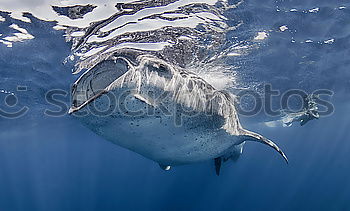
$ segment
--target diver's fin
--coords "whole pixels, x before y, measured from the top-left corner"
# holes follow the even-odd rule
[[[262,143],[271,147],[277,151],[284,159],[287,163],[288,165],[288,159],[284,153],[275,143],[259,134],[247,130],[243,130],[243,134],[241,135],[246,139],[243,141],[254,141]]]
[[[169,171],[171,168],[171,166],[159,164],[160,168],[165,171]]]
[[[220,175],[220,171],[222,162],[222,158],[220,157],[216,158],[215,158],[214,162],[215,160],[215,167],[216,175],[219,176]]]

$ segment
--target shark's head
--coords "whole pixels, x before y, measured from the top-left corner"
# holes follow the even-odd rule
[[[130,66],[126,59],[117,57],[112,57],[108,59],[103,61],[102,61],[87,71],[73,84],[71,96],[72,96],[72,105],[69,113],[73,113],[79,110],[86,105],[91,102],[98,97],[106,92],[106,88],[112,83],[123,75],[129,70]]]

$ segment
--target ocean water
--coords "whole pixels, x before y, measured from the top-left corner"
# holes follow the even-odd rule
[[[200,6],[190,8],[191,1],[153,1],[159,3],[123,1],[17,1],[0,0],[0,118],[0,210],[194,210],[350,210],[350,168],[349,117],[350,101],[349,49],[350,41],[350,6],[348,1],[264,1],[260,0],[232,1],[221,3],[210,0],[196,1]],[[156,163],[135,153],[106,141],[82,125],[78,120],[67,114],[70,104],[70,87],[83,71],[100,61],[100,55],[117,46],[119,48],[135,48],[159,53],[166,60],[195,72],[219,89],[225,89],[235,93],[243,88],[262,93],[264,84],[270,84],[282,93],[292,89],[299,89],[309,93],[321,89],[330,90],[335,94],[327,99],[334,105],[334,112],[301,126],[296,123],[289,127],[270,123],[279,121],[282,116],[271,116],[263,112],[250,116],[241,116],[242,125],[275,141],[289,157],[288,166],[272,149],[256,143],[247,143],[238,161],[224,163],[220,176],[215,175],[214,161],[209,161],[175,167],[168,171],[162,171]],[[65,10],[68,5],[96,5],[85,10],[86,14],[79,18],[68,14]],[[65,106],[57,107],[44,98],[50,90],[60,90],[68,94],[56,97]],[[4,114],[17,113],[22,110],[25,114],[7,119]],[[127,12],[118,16],[117,3]],[[47,110],[58,111],[64,108],[54,116],[45,114]],[[279,97],[271,101],[274,107],[278,106]],[[251,107],[249,100],[242,106]],[[55,12],[50,5],[58,6]]]

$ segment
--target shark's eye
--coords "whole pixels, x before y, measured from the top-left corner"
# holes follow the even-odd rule
[[[166,65],[162,64],[153,64],[148,67],[149,70],[153,72],[157,72],[158,75],[164,78],[171,79],[172,77],[171,71],[169,69]]]
[[[170,70],[167,69],[165,65],[161,64],[160,63],[158,70],[160,72],[167,72]]]

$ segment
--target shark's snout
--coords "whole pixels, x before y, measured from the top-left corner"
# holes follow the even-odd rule
[[[68,114],[72,114],[77,111],[84,107],[88,104],[107,92],[107,87],[111,85],[115,81],[128,71],[130,65],[123,59],[118,58],[116,59],[111,59],[103,61],[99,63],[86,72],[73,84],[71,93],[72,99],[71,98],[72,104],[69,110]]]

